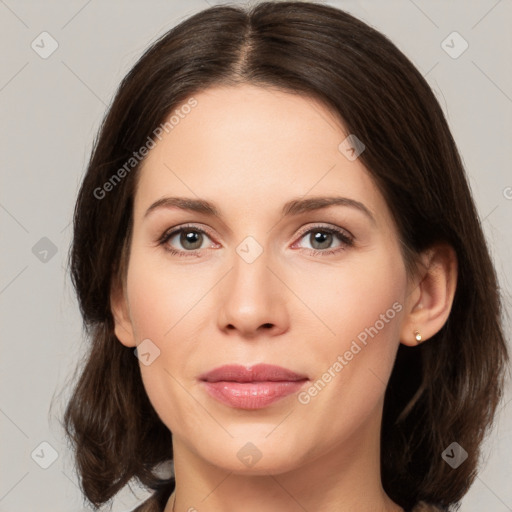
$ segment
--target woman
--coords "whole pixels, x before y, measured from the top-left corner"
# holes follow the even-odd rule
[[[500,322],[500,302],[495,274],[457,150],[440,107],[421,74],[385,36],[341,10],[308,2],[264,2],[247,9],[229,6],[209,8],[187,19],[154,43],[125,77],[101,128],[76,204],[70,270],[92,346],[65,414],[65,426],[74,446],[84,495],[96,507],[108,501],[133,478],[156,492],[136,511],[400,511],[449,510],[462,499],[475,477],[480,445],[499,403],[508,354]],[[157,475],[158,465],[173,461],[173,475]]]

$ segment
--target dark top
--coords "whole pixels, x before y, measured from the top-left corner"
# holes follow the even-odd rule
[[[158,490],[143,503],[133,510],[132,512],[163,512],[171,494],[175,488],[175,478],[173,477],[159,488]],[[432,505],[430,505],[424,502],[420,502],[412,508],[406,510],[406,512],[443,512],[446,510]]]

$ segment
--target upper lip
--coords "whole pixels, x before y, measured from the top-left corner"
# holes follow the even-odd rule
[[[210,382],[228,381],[245,383],[243,382],[284,381],[297,381],[307,379],[307,376],[296,373],[288,369],[279,366],[266,364],[258,364],[253,366],[229,365],[221,366],[199,376],[199,380]]]

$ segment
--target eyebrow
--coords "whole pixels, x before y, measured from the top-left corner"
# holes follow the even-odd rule
[[[315,211],[333,206],[341,206],[350,207],[358,210],[364,214],[371,220],[373,224],[376,224],[375,218],[369,209],[362,203],[353,199],[338,196],[322,197],[316,197],[293,199],[284,204],[281,214],[284,217],[293,216],[308,212]],[[175,208],[198,213],[210,216],[214,216],[222,219],[222,215],[215,205],[203,199],[199,199],[180,197],[164,197],[154,202],[145,212],[144,219],[152,212],[158,209],[167,208]]]

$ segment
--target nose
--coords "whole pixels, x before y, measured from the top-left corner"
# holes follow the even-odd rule
[[[286,307],[288,290],[284,283],[283,276],[279,277],[279,270],[270,260],[265,251],[252,262],[246,261],[236,253],[233,259],[233,266],[220,285],[218,316],[218,325],[221,330],[228,334],[251,339],[262,335],[271,336],[281,334],[289,329],[289,314]]]

